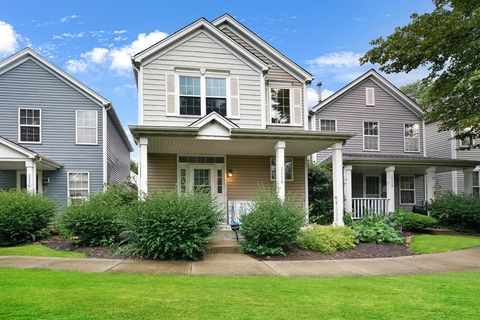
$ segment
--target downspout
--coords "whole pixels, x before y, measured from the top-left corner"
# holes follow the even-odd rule
[[[107,118],[108,114],[107,113],[112,107],[111,103],[105,103],[104,106],[102,114],[102,142],[103,164],[103,189],[105,192],[107,185],[108,179],[107,152],[107,147],[108,147],[107,143],[108,135],[107,122]]]

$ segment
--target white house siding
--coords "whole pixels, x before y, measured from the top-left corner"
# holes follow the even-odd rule
[[[261,128],[261,109],[260,72],[252,68],[204,31],[200,31],[196,35],[173,48],[169,51],[143,66],[143,125],[170,126],[187,126],[199,118],[186,116],[177,117],[173,116],[166,116],[165,95],[165,73],[174,72],[174,68],[205,68],[230,70],[230,76],[239,78],[240,100],[240,119],[232,120],[241,127],[248,128]]]

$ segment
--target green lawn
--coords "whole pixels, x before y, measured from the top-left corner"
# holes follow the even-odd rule
[[[316,318],[355,319],[456,319],[478,319],[480,295],[480,272],[409,276],[379,277],[329,277],[325,278],[273,277],[244,277],[158,276],[106,273],[100,274],[42,270],[0,269],[0,319],[221,319],[312,319]]]
[[[445,252],[449,251],[469,248],[473,247],[480,246],[480,237],[453,236],[447,235],[417,235],[413,237],[412,242],[410,246],[413,251],[420,253],[432,253]]]
[[[39,256],[56,257],[79,258],[84,258],[86,254],[78,252],[64,251],[55,250],[47,247],[40,244],[30,244],[28,245],[19,246],[11,247],[0,247],[0,256],[10,255],[21,256]]]

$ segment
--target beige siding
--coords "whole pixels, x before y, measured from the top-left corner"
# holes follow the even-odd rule
[[[268,81],[282,81],[291,82],[294,87],[302,87],[302,103],[304,100],[303,83],[294,77],[279,65],[266,56],[260,52],[247,42],[239,36],[227,26],[223,26],[221,30],[236,42],[238,43],[265,63],[271,66],[266,76],[267,84],[266,82],[266,87],[268,90]],[[266,106],[268,106],[269,93],[267,89],[265,100],[266,102]],[[302,120],[304,116],[302,112]],[[286,128],[283,125],[282,128]],[[268,118],[267,121],[268,124]]]
[[[165,99],[165,73],[174,71],[174,67],[185,68],[204,68],[229,70],[230,76],[239,78],[240,96],[240,120],[232,120],[241,127],[252,128],[257,128],[261,126],[261,99],[260,72],[254,70],[211,36],[202,31],[149,63],[143,66],[143,117],[145,125],[180,126],[187,126],[199,117],[178,117],[166,116]]]
[[[270,157],[262,156],[227,156],[227,171],[232,170],[234,176],[227,178],[227,192],[229,201],[242,200],[251,200],[262,187],[271,189],[274,185],[270,178]],[[293,175],[294,181],[286,181],[286,193],[292,193],[299,202],[304,203],[305,195],[305,158],[293,158]]]
[[[170,190],[175,189],[177,184],[177,176],[176,172],[177,162],[177,158],[175,154],[168,154],[148,153],[148,191]]]

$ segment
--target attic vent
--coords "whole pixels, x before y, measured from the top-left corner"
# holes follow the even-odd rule
[[[369,106],[375,106],[375,93],[374,88],[370,87],[367,87],[366,90],[366,105]]]

